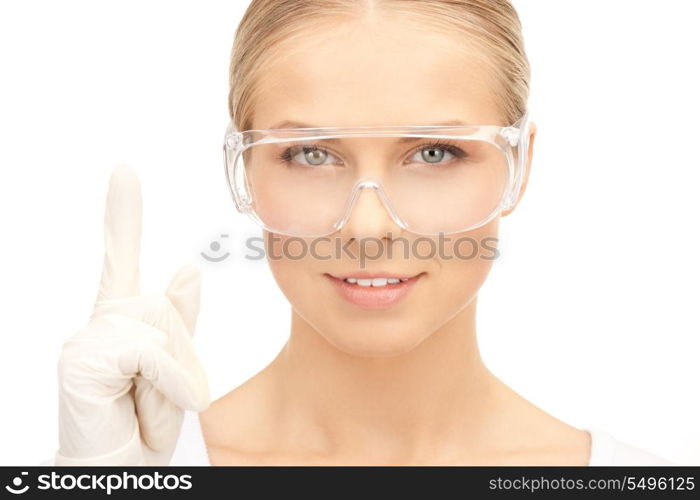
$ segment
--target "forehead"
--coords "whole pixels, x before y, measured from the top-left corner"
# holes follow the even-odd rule
[[[405,22],[359,20],[330,25],[285,42],[277,47],[261,71],[256,82],[252,128],[272,128],[274,124],[286,120],[302,122],[317,126],[363,126],[432,124],[456,119],[475,124],[496,124],[499,118],[499,111],[494,98],[494,83],[483,53],[464,41]]]

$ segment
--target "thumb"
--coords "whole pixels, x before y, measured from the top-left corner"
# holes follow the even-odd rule
[[[190,334],[193,335],[200,307],[201,274],[198,268],[192,265],[185,265],[178,271],[172,279],[165,294],[172,303],[180,315]]]

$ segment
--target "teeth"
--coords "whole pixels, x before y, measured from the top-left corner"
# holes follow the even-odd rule
[[[371,286],[374,287],[379,287],[384,286],[388,284],[396,284],[400,282],[408,281],[408,278],[375,278],[371,279],[359,278],[347,278],[343,281],[345,281],[352,284],[356,284],[360,286],[367,287]]]

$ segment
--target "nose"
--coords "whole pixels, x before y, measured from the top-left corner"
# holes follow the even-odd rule
[[[400,233],[402,229],[393,218],[391,206],[388,204],[378,182],[366,180],[357,184],[353,191],[350,205],[344,219],[344,223],[340,229],[340,234],[350,238],[366,238],[371,237],[382,239],[389,233],[394,237]]]

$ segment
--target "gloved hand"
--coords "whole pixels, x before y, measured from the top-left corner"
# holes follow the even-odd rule
[[[200,294],[200,273],[194,266],[184,266],[173,278],[164,295],[139,295],[139,262],[142,203],[138,179],[131,169],[121,166],[115,169],[111,177],[105,212],[105,258],[99,290],[94,310],[87,325],[67,340],[62,348],[58,365],[59,393],[59,449],[54,456],[56,465],[168,465],[184,419],[184,409],[201,412],[209,406],[210,398],[206,375],[195,354],[191,340],[199,310]]]

